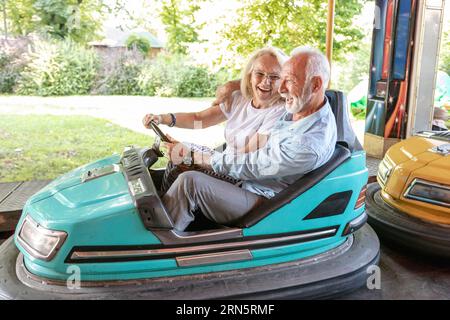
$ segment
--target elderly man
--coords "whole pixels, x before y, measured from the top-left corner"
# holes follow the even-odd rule
[[[191,152],[191,157],[186,149],[176,145],[176,141],[170,146],[171,158],[177,155],[194,159],[194,163],[217,173],[228,175],[244,182],[239,186],[217,179],[200,172],[190,171],[181,174],[162,199],[175,224],[175,229],[183,231],[195,218],[193,213],[199,209],[205,217],[220,224],[231,224],[252,209],[263,199],[272,197],[308,172],[326,163],[331,157],[335,148],[336,138],[336,126],[334,116],[325,95],[325,90],[329,81],[330,73],[329,63],[323,54],[312,48],[299,48],[294,50],[289,60],[283,65],[279,92],[286,100],[286,113],[281,117],[268,136],[259,136],[253,148],[245,153],[215,153],[211,155]]]

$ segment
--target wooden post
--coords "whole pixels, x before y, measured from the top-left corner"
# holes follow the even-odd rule
[[[330,64],[330,74],[331,72],[332,59],[333,43],[334,21],[335,1],[335,0],[328,0],[328,16],[327,23],[326,44],[326,56]],[[330,88],[331,82],[332,81],[329,81],[328,88]],[[331,73],[330,75],[330,80],[331,78]]]

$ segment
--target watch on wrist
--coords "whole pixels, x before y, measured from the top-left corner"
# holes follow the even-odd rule
[[[171,118],[171,124],[170,122],[169,127],[173,127],[176,123],[176,117],[173,113],[169,113],[169,114]]]

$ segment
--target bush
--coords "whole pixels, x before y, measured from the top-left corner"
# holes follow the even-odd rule
[[[77,95],[90,94],[117,95],[142,95],[166,97],[205,97],[214,96],[217,84],[229,79],[229,73],[222,70],[215,74],[210,73],[206,67],[193,65],[186,56],[178,55],[161,54],[151,60],[146,59],[136,50],[115,51],[103,53],[99,57],[94,51],[69,41],[60,42],[54,41],[36,41],[33,51],[25,54],[25,66],[20,76],[17,70],[11,75],[2,68],[0,72],[0,90],[7,90],[11,93],[13,86],[17,94],[46,96],[55,95]],[[6,64],[6,58],[0,55],[0,65]]]
[[[96,87],[92,93],[106,95],[140,95],[142,92],[139,86],[138,81],[143,65],[143,60],[141,55],[131,51],[125,51],[118,55],[116,54],[105,57],[102,62],[102,66]]]
[[[197,66],[189,66],[183,69],[177,80],[177,96],[182,97],[196,97],[213,96],[214,92],[211,85],[214,80],[214,76],[210,76],[209,71],[205,67]]]
[[[131,61],[123,61],[123,63],[118,65],[110,74],[108,74],[104,80],[104,83],[102,87],[99,91],[100,94],[113,95],[140,95],[141,91],[138,85],[138,78],[140,74],[141,70],[141,66],[135,62]]]
[[[98,65],[98,58],[95,52],[71,41],[53,42],[39,41],[35,43],[34,51],[28,54],[28,62],[21,75],[17,90],[18,94],[47,96],[52,95],[81,95],[89,93],[94,82],[96,76]]]
[[[161,54],[154,59],[145,64],[142,69],[138,81],[140,87],[144,95],[155,96],[170,97],[176,95],[176,82],[177,74],[184,66],[184,64],[181,56],[173,56]]]
[[[138,35],[133,34],[128,37],[126,41],[126,45],[128,49],[133,49],[135,48],[145,55],[147,55],[149,52],[151,48],[151,44],[149,40],[145,38]]]
[[[11,53],[4,51],[0,51],[0,93],[13,93],[13,90],[20,76],[21,69],[23,68],[18,57]]]
[[[205,97],[214,96],[215,91],[218,81],[216,76],[211,74],[205,66],[192,66],[185,56],[177,55],[173,56],[165,55],[159,55],[156,59],[152,60],[143,67],[138,82],[143,94],[151,96],[172,97],[172,96],[185,97]]]

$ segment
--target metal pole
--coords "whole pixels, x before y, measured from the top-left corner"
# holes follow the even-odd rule
[[[331,69],[332,61],[333,42],[334,22],[335,0],[328,0],[328,16],[327,23],[326,44],[326,55],[330,64]],[[331,83],[331,81],[330,80],[328,87],[330,87]]]
[[[440,41],[443,31],[444,22],[445,0],[425,0],[423,1],[417,1],[417,16],[415,24],[415,35],[412,59],[412,66],[410,76],[410,82],[408,96],[408,120],[406,138],[414,135],[418,132],[432,129],[432,124],[434,109],[434,96],[436,79],[438,68],[440,45]]]

